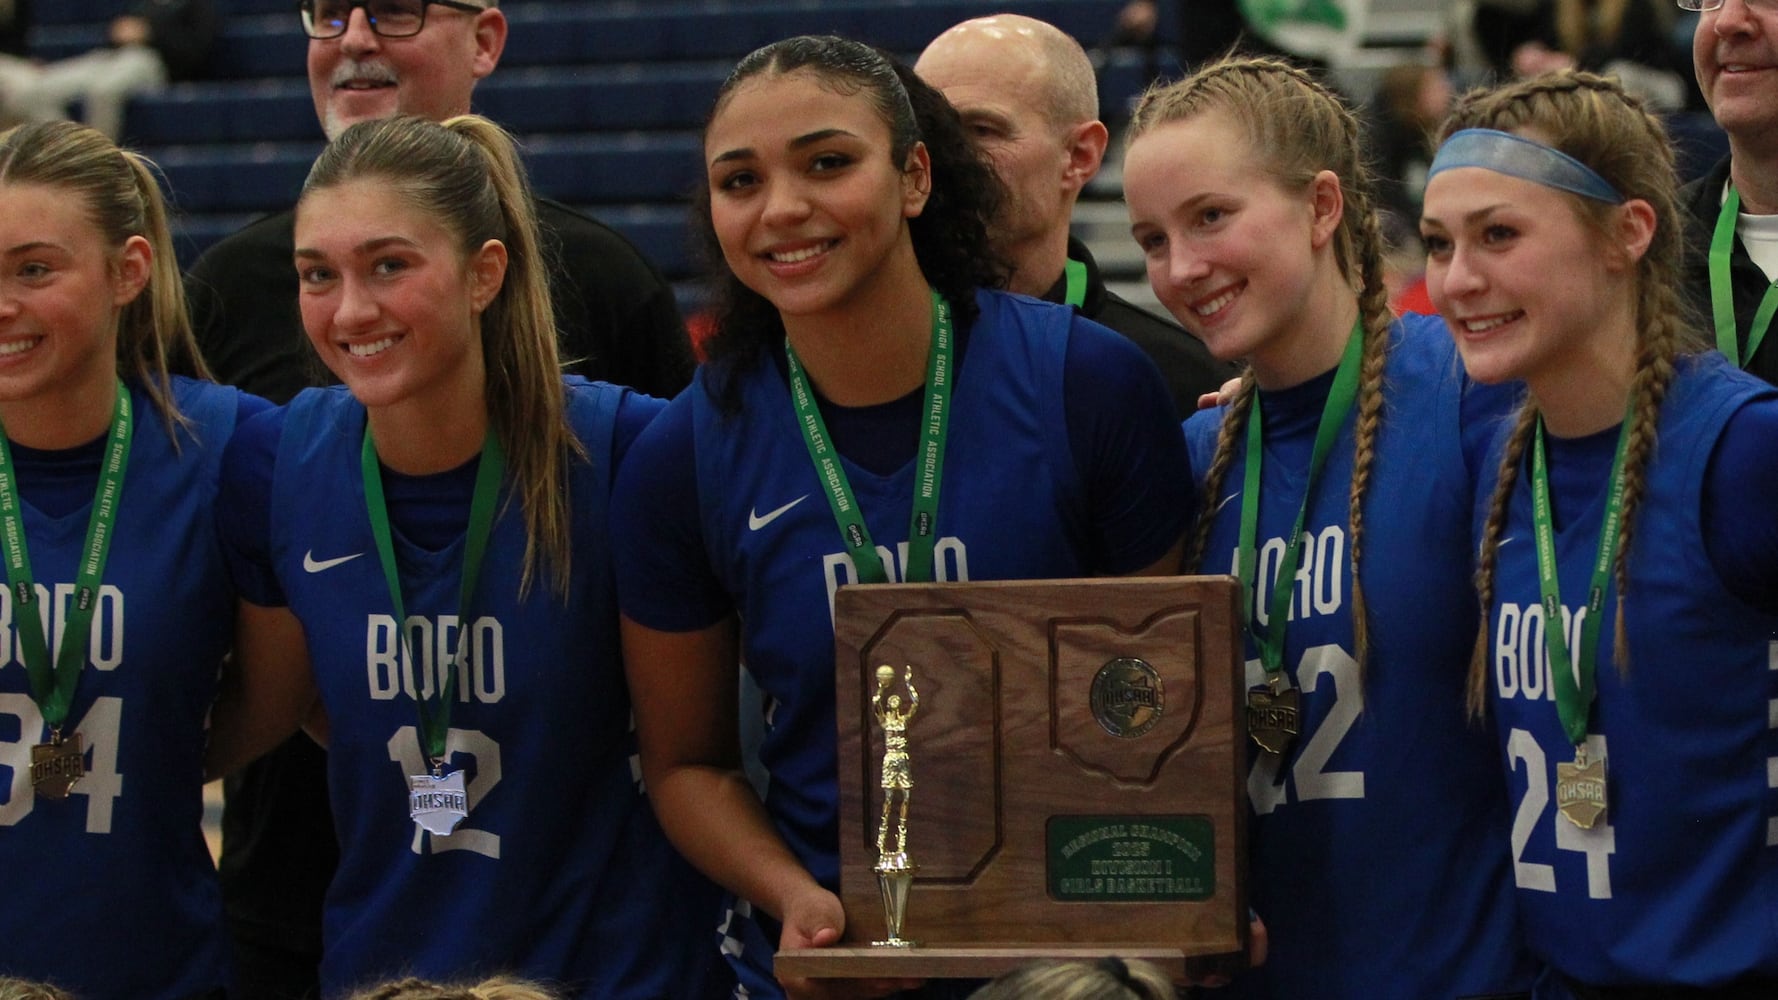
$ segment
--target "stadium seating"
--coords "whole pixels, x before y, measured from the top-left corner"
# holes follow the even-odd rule
[[[993,3],[928,0],[503,0],[511,30],[499,70],[476,90],[476,108],[519,134],[538,191],[589,211],[631,237],[673,280],[690,280],[698,266],[685,239],[688,195],[702,179],[697,132],[721,81],[738,57],[758,46],[793,34],[834,32],[863,39],[911,57],[935,34],[967,15],[1010,9],[1051,20],[1090,44],[1107,30],[1123,0],[1021,0]],[[176,208],[181,257],[186,260],[256,215],[291,205],[322,141],[305,75],[306,46],[292,0],[217,0],[225,22],[211,77],[132,102],[126,124],[127,139],[162,165]],[[100,44],[116,0],[59,0],[41,5],[32,37],[33,54],[46,59],[61,58]],[[1135,61],[1114,59],[1105,103],[1114,109],[1145,82]]]

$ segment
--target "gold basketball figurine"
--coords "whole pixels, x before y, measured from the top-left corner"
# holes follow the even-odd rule
[[[873,714],[884,735],[884,752],[881,766],[882,810],[877,840],[878,862],[875,868],[884,905],[888,938],[873,945],[910,948],[915,943],[901,938],[900,933],[905,917],[907,900],[916,867],[909,858],[907,851],[907,818],[913,785],[906,733],[908,725],[918,709],[918,694],[912,679],[911,666],[905,667],[903,680],[908,695],[905,707],[900,694],[886,694],[896,678],[892,666],[882,665],[876,669],[876,687],[872,699]],[[889,845],[890,821],[898,795],[900,800],[893,851]]]

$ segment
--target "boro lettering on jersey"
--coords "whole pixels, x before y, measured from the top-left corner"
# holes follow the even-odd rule
[[[1290,607],[1290,621],[1341,613],[1344,603],[1344,579],[1348,565],[1345,525],[1333,524],[1316,531],[1305,528],[1302,543],[1304,548],[1295,577],[1295,592]],[[1277,575],[1285,553],[1286,539],[1280,536],[1266,539],[1259,545],[1253,612],[1255,620],[1262,625],[1268,624],[1272,597]],[[1238,550],[1231,550],[1229,573],[1238,575]]]
[[[441,687],[440,671],[446,668],[463,642],[470,643],[459,663],[455,699],[462,703],[497,704],[506,694],[504,629],[499,620],[490,616],[477,617],[465,629],[455,615],[408,616],[406,649],[400,641],[394,616],[387,614],[366,615],[366,661],[368,692],[373,700],[394,700],[399,694],[408,698],[433,697]],[[418,664],[407,662],[410,649]]]
[[[967,549],[961,539],[955,536],[943,536],[937,542],[934,551],[934,582],[960,582],[969,580]],[[833,614],[834,594],[840,586],[859,583],[856,567],[850,555],[844,552],[834,552],[824,556],[822,561],[830,620]],[[909,550],[908,541],[902,541],[897,544],[893,553],[883,545],[874,546],[892,583],[904,582]]]
[[[1523,605],[1502,602],[1499,607],[1493,634],[1493,674],[1498,698],[1551,701],[1555,699],[1545,634],[1546,611],[1539,602]],[[1571,648],[1578,648],[1580,631],[1587,615],[1587,608],[1572,610],[1564,606],[1562,610],[1563,632]]]
[[[99,589],[96,609],[93,613],[88,650],[88,663],[102,671],[113,671],[122,663],[125,637],[125,602],[123,593],[116,585],[102,584]],[[44,610],[46,636],[51,649],[59,649],[68,615],[72,612],[77,588],[71,583],[57,583],[51,587],[38,582],[35,586],[38,606]],[[23,668],[24,663],[14,618],[15,596],[9,588],[0,588],[0,670],[12,667]]]

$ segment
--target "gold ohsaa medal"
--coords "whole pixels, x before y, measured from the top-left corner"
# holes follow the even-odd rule
[[[1604,758],[1589,761],[1585,747],[1576,747],[1575,760],[1571,763],[1558,762],[1556,766],[1556,801],[1561,814],[1581,829],[1591,829],[1607,811],[1606,775]]]
[[[1279,671],[1274,676],[1272,683],[1255,686],[1249,689],[1247,714],[1249,733],[1252,740],[1266,752],[1282,755],[1287,752],[1300,732],[1301,694]]]

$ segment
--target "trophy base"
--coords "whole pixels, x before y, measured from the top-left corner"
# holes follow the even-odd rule
[[[877,941],[871,941],[872,948],[910,948],[919,947],[918,942],[897,938],[891,938],[887,940]]]
[[[861,946],[857,945],[779,950],[774,959],[774,973],[801,978],[992,978],[1037,960],[1095,960],[1111,955],[1150,961],[1178,981],[1186,976],[1186,954],[1178,948],[1113,945],[1017,945],[925,946],[904,944],[898,947]]]

